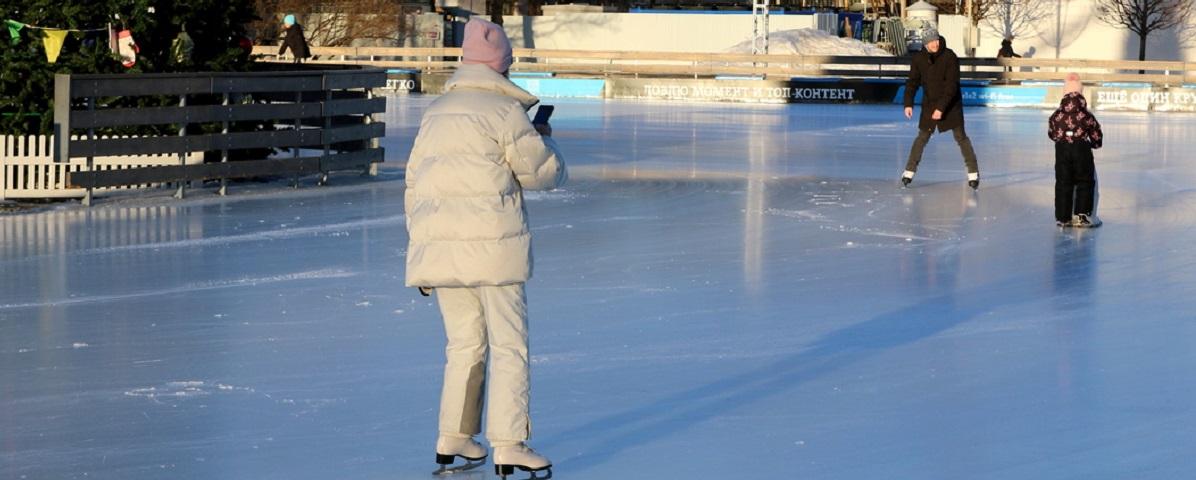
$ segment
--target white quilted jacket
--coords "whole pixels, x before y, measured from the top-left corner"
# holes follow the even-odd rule
[[[540,100],[484,65],[462,65],[446,85],[446,93],[432,103],[425,113],[407,165],[405,206],[409,243],[406,260],[406,285],[424,287],[452,287],[502,285],[527,282],[532,271],[531,242],[523,200],[522,189],[545,190],[556,188],[566,180],[566,170],[555,141],[534,131],[526,112]]]

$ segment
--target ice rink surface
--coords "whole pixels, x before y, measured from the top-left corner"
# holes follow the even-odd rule
[[[968,129],[980,157],[982,184],[977,194],[966,187],[962,159],[949,134],[934,137],[912,189],[897,184],[916,127],[894,106],[750,106],[568,101],[557,103],[554,129],[571,167],[571,183],[559,191],[528,194],[537,266],[529,288],[533,365],[533,446],[553,460],[558,479],[1125,479],[1185,479],[1196,467],[1196,330],[1196,117],[1177,114],[1100,113],[1108,145],[1097,153],[1102,229],[1061,231],[1053,225],[1053,149],[1045,133],[1046,111],[968,109]],[[375,180],[335,174],[332,187],[289,189],[284,182],[233,185],[224,199],[207,187],[178,202],[166,192],[101,199],[91,210],[71,203],[0,217],[0,479],[431,479],[444,339],[434,303],[404,286],[403,162],[428,97],[394,97],[387,115],[389,163]],[[495,478],[490,466],[458,478]]]

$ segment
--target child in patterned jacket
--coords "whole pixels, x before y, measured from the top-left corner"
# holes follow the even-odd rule
[[[1081,92],[1083,86],[1077,73],[1071,73],[1066,78],[1064,95],[1058,108],[1049,118],[1048,135],[1055,144],[1056,162],[1055,215],[1058,227],[1094,228],[1102,223],[1094,214],[1096,191],[1096,178],[1093,151],[1103,146],[1103,135],[1100,124],[1087,108],[1087,102]]]

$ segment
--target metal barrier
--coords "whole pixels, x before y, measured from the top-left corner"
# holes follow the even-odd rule
[[[640,75],[694,77],[725,75],[743,75],[786,78],[804,77],[904,78],[908,73],[909,57],[863,56],[761,55],[740,54],[514,49],[515,62],[510,69],[516,72],[549,72],[590,76]],[[1139,82],[1173,86],[1196,83],[1196,62],[1085,60],[1010,58],[982,58],[960,57],[962,79],[1011,81],[1034,80],[1061,80],[1062,72],[1075,71],[1083,73],[1086,82]],[[312,47],[311,52],[321,62],[412,69],[428,72],[444,71],[456,68],[461,48],[339,47]],[[267,62],[282,62],[275,47],[259,46],[253,51]]]
[[[384,136],[384,124],[374,121],[373,114],[385,111],[385,98],[373,96],[372,89],[386,86],[386,72],[375,68],[354,69],[232,73],[203,73],[116,75],[55,75],[55,161],[64,162],[77,158],[87,158],[87,170],[68,173],[67,186],[85,188],[84,204],[91,204],[93,188],[176,182],[180,199],[189,181],[220,180],[221,195],[226,193],[228,179],[272,175],[321,174],[321,184],[327,180],[328,171],[362,169],[373,175],[384,157],[377,138]],[[92,168],[96,156],[178,154],[178,165],[101,171]],[[98,138],[96,133],[121,127],[170,126],[177,134],[120,138]],[[230,161],[230,150],[288,149],[292,156]],[[111,106],[137,102],[129,97],[178,99],[178,106],[140,107]],[[219,152],[220,163],[187,164],[185,160],[191,152]],[[268,127],[262,131],[230,131],[235,122],[254,122]],[[301,156],[303,149],[319,153]]]

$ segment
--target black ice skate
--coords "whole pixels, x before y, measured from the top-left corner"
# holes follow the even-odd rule
[[[486,454],[485,448],[471,438],[465,438],[441,436],[438,440],[436,451],[436,461],[439,467],[433,474],[443,476],[475,469],[485,464]],[[466,463],[454,465],[457,458],[463,459]]]
[[[978,190],[979,182],[979,177],[978,173],[968,173],[968,186],[974,190]]]
[[[912,182],[914,176],[914,172],[907,170],[903,172],[903,174],[900,180],[903,188],[907,188]]]
[[[495,473],[505,480],[510,475],[517,469],[531,473],[527,480],[547,480],[552,478],[551,462],[545,457],[540,455],[524,444],[496,447],[494,459],[495,467]]]

